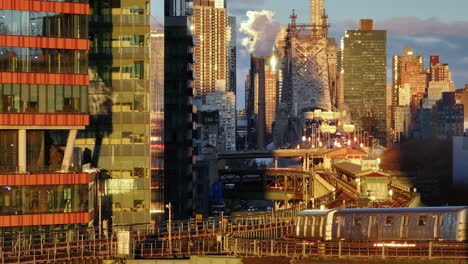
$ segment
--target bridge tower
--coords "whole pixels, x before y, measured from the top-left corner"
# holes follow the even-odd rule
[[[291,16],[292,22],[288,27],[285,48],[285,54],[286,54],[284,71],[285,75],[285,90],[289,93],[288,104],[291,112],[294,116],[298,116],[304,109],[317,107],[327,110],[331,110],[331,103],[330,94],[327,49],[328,27],[324,6],[324,0],[311,0],[311,15],[310,24],[300,24],[296,23],[297,16],[294,12]]]

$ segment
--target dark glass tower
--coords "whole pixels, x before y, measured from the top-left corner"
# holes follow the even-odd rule
[[[164,153],[165,203],[172,203],[172,212],[175,218],[185,218],[192,215],[193,201],[192,148],[192,131],[193,127],[192,118],[193,108],[192,104],[193,88],[192,84],[193,80],[193,50],[194,42],[191,30],[191,23],[186,13],[178,9],[185,5],[184,1],[165,0],[165,41],[164,112],[164,135],[165,149]]]
[[[360,30],[347,30],[346,35],[342,40],[343,49],[341,55],[343,82],[344,87],[343,90],[344,103],[348,106],[351,112],[352,124],[356,125],[357,129],[361,129],[367,132],[375,138],[379,140],[379,144],[385,146],[387,141],[386,102],[386,30],[374,30],[373,25],[373,20],[361,20],[360,26]]]

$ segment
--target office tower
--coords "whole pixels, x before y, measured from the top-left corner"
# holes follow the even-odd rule
[[[151,211],[152,220],[156,220],[157,214],[164,211],[163,183],[164,147],[164,28],[158,23],[151,33],[151,180],[151,187],[152,191],[150,213]]]
[[[274,49],[277,54],[278,58],[278,79],[277,98],[276,100],[277,104],[283,102],[283,90],[284,86],[283,75],[283,64],[285,56],[285,39],[287,35],[287,26],[281,26],[281,28],[280,32],[277,36],[275,43]]]
[[[228,18],[228,22],[229,28],[228,32],[230,36],[229,40],[228,53],[228,82],[227,91],[230,92],[234,92],[235,95],[236,93],[236,78],[237,56],[237,51],[236,40],[237,42],[236,33],[236,17],[234,16],[229,16]]]
[[[94,174],[83,172],[80,159],[81,153],[74,147],[78,130],[82,130],[89,124],[88,105],[88,52],[89,48],[88,31],[89,5],[84,3],[70,3],[23,0],[20,5],[17,0],[1,0],[0,5],[0,235],[15,234],[79,228],[88,226],[93,223],[95,189]]]
[[[327,42],[328,69],[328,74],[329,82],[328,80],[330,90],[331,106],[334,111],[338,108],[338,78],[339,74],[337,70],[338,58],[338,45],[334,38],[329,38]]]
[[[194,83],[195,96],[202,96],[209,92],[216,92],[217,83],[222,82],[226,83],[228,78],[228,21],[226,8],[219,6],[224,6],[220,0],[194,0],[193,5],[193,16],[190,17],[193,25],[193,35],[196,40],[196,45],[194,48],[194,53],[196,60],[193,66],[195,78]]]
[[[91,124],[79,137],[77,142],[85,153],[84,158],[92,167],[101,168],[101,187],[103,219],[109,220],[113,225],[142,224],[150,223],[151,180],[150,175],[151,164],[150,143],[150,92],[151,88],[150,75],[150,6],[147,1],[99,0],[90,0],[91,13],[89,38],[91,42],[90,63],[90,89],[89,93]]]
[[[341,64],[341,69],[343,80],[343,102],[350,108],[352,123],[365,131],[378,140],[380,145],[386,145],[387,138],[386,135],[386,31],[382,30],[374,30],[373,25],[373,20],[361,20],[359,30],[346,30],[346,36],[342,39]]]
[[[293,116],[298,116],[303,110],[313,108],[321,108],[327,110],[331,109],[330,91],[329,87],[327,46],[328,30],[327,18],[323,4],[323,0],[311,0],[311,25],[296,24],[297,15],[293,12],[291,16],[292,21],[288,29],[288,34],[286,39],[285,52],[286,56],[284,68],[284,91],[282,94],[283,102],[289,104],[290,110]]]
[[[171,203],[173,216],[179,219],[185,219],[192,215],[193,198],[192,181],[192,130],[193,126],[192,119],[193,107],[192,103],[193,89],[193,69],[192,71],[193,57],[192,51],[195,43],[191,30],[192,25],[189,18],[185,12],[179,16],[165,16],[165,26],[164,83],[164,178],[164,199],[165,203]],[[166,10],[172,6],[165,5],[166,14],[172,14],[171,10]]]
[[[247,108],[247,112],[248,118],[253,122],[250,122],[250,143],[258,148],[264,149],[268,144],[272,142],[272,126],[276,116],[277,98],[279,71],[279,57],[276,51],[272,55],[264,57],[251,57],[251,62],[250,77],[248,78],[251,82],[249,85],[251,88],[249,92],[249,104]]]

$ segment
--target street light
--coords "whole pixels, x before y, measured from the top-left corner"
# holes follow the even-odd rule
[[[169,249],[169,253],[172,254],[172,208],[171,210],[172,206],[170,201],[169,203],[164,206],[167,208],[168,208],[169,217],[168,220],[168,231]]]

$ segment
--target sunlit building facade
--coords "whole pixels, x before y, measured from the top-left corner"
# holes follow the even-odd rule
[[[94,173],[84,172],[81,166],[81,154],[75,147],[75,142],[78,131],[89,125],[88,104],[88,54],[89,50],[88,29],[89,6],[86,1],[75,1],[68,3],[53,1],[42,1],[40,6],[33,0],[2,0],[0,4],[0,231],[2,235],[11,234],[69,229],[89,226],[93,224],[95,194]]]
[[[423,56],[414,54],[412,47],[405,47],[402,54],[393,56],[392,65],[392,89],[391,98],[392,102],[391,117],[391,125],[392,141],[399,141],[401,130],[397,128],[403,126],[401,118],[397,118],[397,108],[401,106],[411,106],[412,111],[415,111],[419,105],[419,101],[424,95],[427,84],[427,75],[424,70],[424,65]],[[409,88],[409,94],[411,102],[409,105],[399,102],[400,95],[399,93],[400,89],[404,89],[405,85]]]
[[[195,96],[202,96],[209,92],[213,92],[217,90],[217,86],[222,82],[225,87],[228,80],[228,20],[227,11],[224,7],[224,1],[220,0],[193,0],[193,14],[190,18],[192,23],[193,35],[196,40],[196,44],[194,48],[195,62],[193,66],[195,75],[194,86]]]
[[[89,68],[90,75],[89,106],[91,118],[91,125],[79,135],[78,142],[84,154],[83,161],[101,169],[100,197],[102,197],[102,220],[107,220],[114,225],[146,224],[150,222],[151,182],[150,125],[150,91],[151,87],[150,76],[150,2],[138,0],[89,0],[91,9],[89,37],[91,44]]]
[[[367,132],[375,138],[379,140],[379,145],[386,145],[387,140],[386,101],[386,30],[374,30],[373,24],[373,20],[361,20],[359,30],[346,30],[346,36],[342,39],[341,64],[341,69],[343,81],[343,102],[350,108],[352,123],[361,129]]]

